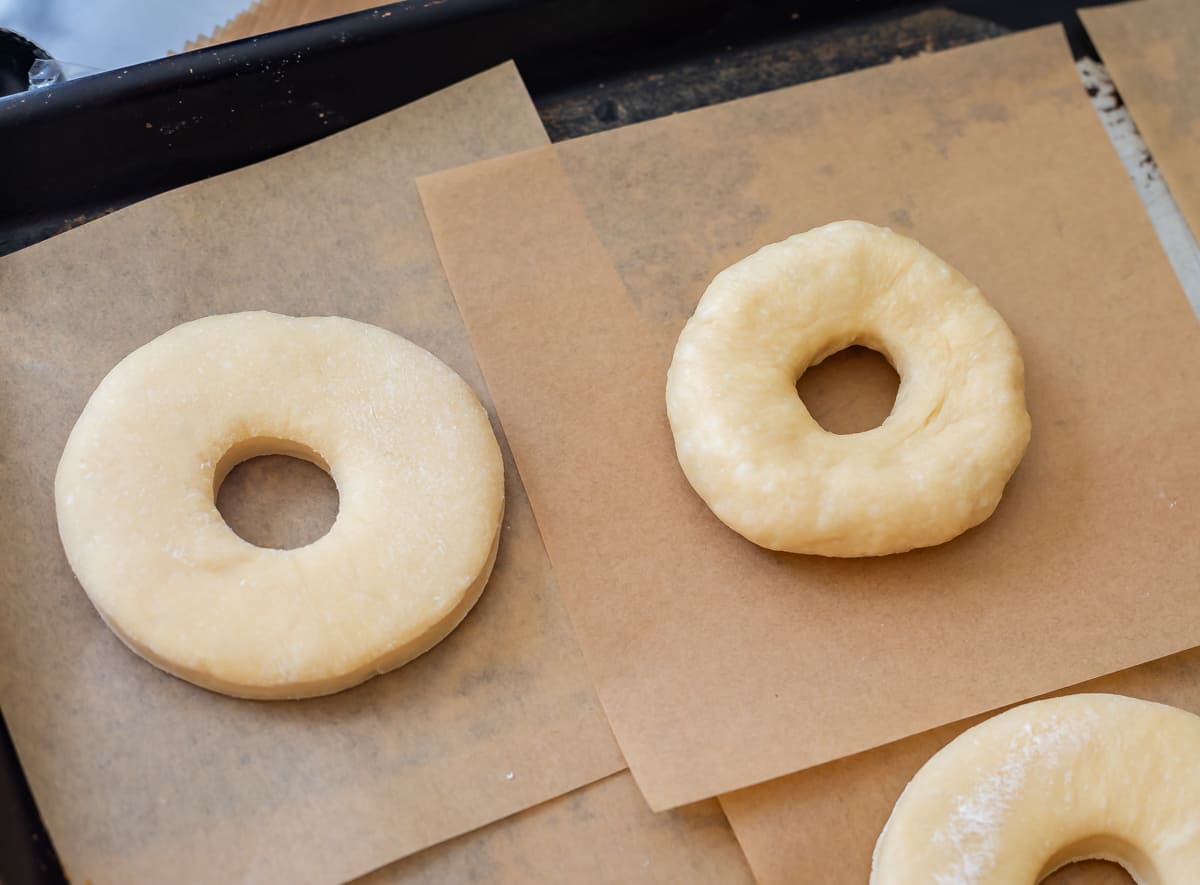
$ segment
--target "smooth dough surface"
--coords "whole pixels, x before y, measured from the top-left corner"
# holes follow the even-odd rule
[[[928,761],[904,790],[876,844],[870,885],[1033,885],[1060,867],[1078,860],[1103,859],[1121,863],[1140,885],[1188,885],[1200,881],[1200,717],[1180,709],[1118,695],[1079,694],[1024,704],[967,730]]]
[[[1013,333],[974,285],[918,242],[870,224],[844,220],[766,246],[716,275],[678,339],[667,381],[666,402],[679,462],[689,482],[721,521],[755,543],[776,550],[832,556],[882,555],[945,542],[991,516],[1029,441],[1030,421],[1024,402],[1024,366]],[[881,427],[841,436],[822,429],[798,397],[795,383],[806,368],[853,344],[868,346],[886,356],[902,378],[894,408]]]
[[[70,565],[106,623],[136,652],[166,671],[209,689],[245,698],[297,698],[334,692],[401,665],[438,643],[465,617],[487,582],[496,554],[504,503],[502,457],[485,411],[465,381],[431,354],[387,330],[337,317],[296,318],[255,312],[208,317],[178,326],[124,358],[98,385],[69,436],[54,483],[59,530]],[[270,452],[309,459],[331,472],[339,493],[339,513],[328,534],[292,551],[260,548],[242,539],[225,523],[213,502],[222,479],[238,462]]]

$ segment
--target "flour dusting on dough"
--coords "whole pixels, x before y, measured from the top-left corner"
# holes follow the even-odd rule
[[[1011,739],[1004,761],[995,773],[979,781],[969,793],[961,798],[946,825],[935,832],[933,837],[935,844],[953,846],[954,862],[949,869],[934,876],[936,885],[975,885],[984,881],[997,863],[996,853],[1001,843],[1000,834],[1013,801],[1022,791],[1030,767],[1055,768],[1075,758],[1091,738],[1094,724],[1100,719],[1094,711],[1088,711],[1084,718],[1065,720],[1055,714],[1042,723],[1028,721]]]

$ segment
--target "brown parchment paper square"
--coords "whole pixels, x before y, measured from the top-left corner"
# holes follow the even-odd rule
[[[593,885],[678,885],[750,885],[755,880],[716,799],[712,799],[657,814],[650,811],[629,773],[625,771],[394,863],[356,881],[355,885],[432,885],[473,882],[501,885],[560,882]]]
[[[854,756],[720,797],[720,801],[760,885],[789,885],[800,882],[859,885],[868,881],[874,844],[904,787],[930,757],[966,729],[985,719],[985,715],[942,727]],[[1200,714],[1200,649],[1194,649],[1055,693],[1109,692],[1165,703]],[[1041,885],[1122,885],[1132,880],[1113,865],[1090,863],[1070,866],[1042,881]]]
[[[1192,0],[1141,0],[1109,6],[1079,10],[1079,15],[1163,175],[1172,194],[1196,237],[1200,239],[1200,53],[1200,5]]]
[[[680,115],[421,179],[419,186],[447,274],[498,408],[607,714],[638,784],[656,810],[737,789],[1193,646],[1200,637],[1200,480],[1190,448],[1200,427],[1200,331],[1134,191],[1084,93],[1060,30],[1052,27]],[[713,273],[770,241],[839,218],[862,218],[915,236],[974,280],[1011,324],[1024,354],[1034,438],[995,515],[982,526],[940,547],[876,559],[836,560],[771,553],[720,525],[689,487],[676,463],[663,400],[665,374],[678,332]]]
[[[490,403],[421,211],[413,176],[454,164],[546,143],[545,135],[515,70],[510,64],[291,154],[160,196],[0,260],[0,359],[3,363],[0,487],[3,491],[0,702],[49,831],[73,880],[99,882],[328,882],[350,878],[624,768],[588,678],[516,470],[508,460],[506,518],[495,572],[477,607],[449,638],[416,662],[353,690],[316,701],[259,703],[222,698],[165,675],[129,653],[104,626],[70,573],[57,538],[52,493],[55,466],[72,423],[100,378],[125,354],[181,321],[213,313],[262,308],[293,314],[340,314],[400,332],[448,362]],[[258,475],[276,485],[296,476],[267,466]],[[236,511],[253,498],[233,493],[223,505]]]

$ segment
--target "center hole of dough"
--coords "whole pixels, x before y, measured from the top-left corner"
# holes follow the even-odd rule
[[[1038,880],[1039,885],[1072,885],[1077,882],[1102,882],[1106,885],[1119,885],[1141,883],[1145,885],[1157,885],[1164,882],[1147,855],[1140,849],[1121,837],[1110,835],[1099,835],[1085,838],[1063,847],[1052,855],[1046,863]]]
[[[1076,861],[1063,867],[1059,867],[1047,877],[1038,881],[1038,885],[1082,885],[1082,883],[1096,883],[1096,885],[1138,885],[1138,880],[1134,879],[1120,864],[1109,861],[1087,860],[1089,861]]]
[[[1120,865],[1114,862],[1097,860],[1084,860],[1065,865],[1050,875],[1040,880],[1039,885],[1083,885],[1083,883],[1096,883],[1100,885],[1136,885],[1136,880]]]
[[[305,546],[323,537],[332,527],[338,515],[339,497],[336,485],[319,457],[305,447],[293,443],[277,444],[273,441],[257,440],[235,449],[224,458],[217,471],[218,485],[215,496],[216,507],[232,530],[246,541],[263,548],[293,549]],[[235,464],[221,481],[226,462]]]
[[[797,393],[812,416],[826,431],[836,434],[851,434],[866,431],[880,426],[893,410],[900,382],[899,376],[885,357],[871,348],[855,345],[837,352],[807,369],[796,383]]]

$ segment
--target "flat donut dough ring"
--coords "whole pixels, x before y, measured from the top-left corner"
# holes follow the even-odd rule
[[[833,223],[765,247],[716,275],[679,337],[667,378],[666,404],[679,462],[691,485],[721,521],[754,543],[774,550],[845,557],[883,555],[944,542],[991,516],[1029,441],[1030,421],[1024,402],[1024,367],[1015,339],[1002,318],[967,279],[915,241],[861,221]],[[796,381],[806,368],[855,343],[886,355],[902,379],[894,408],[881,427],[843,436],[824,431],[797,396]]]
[[[1200,880],[1200,717],[1177,708],[1117,695],[1077,694],[1021,705],[969,729],[931,758],[906,787],[876,843],[870,885],[1033,885],[1064,865],[1087,858],[1121,863],[1140,885],[1190,885]]]
[[[262,311],[208,317],[176,327],[126,357],[99,384],[70,434],[54,481],[59,531],[70,564],[103,619],[132,650],[165,671],[213,691],[244,698],[299,698],[332,693],[399,666],[434,646],[458,625],[479,597],[495,562],[504,503],[502,456],[484,408],[461,377],[426,351],[387,330],[337,317],[291,318]],[[328,533],[309,545],[288,551],[256,547],[232,532],[215,507],[216,489],[236,463],[267,452],[288,454],[312,461],[330,472],[339,491],[339,514]]]

